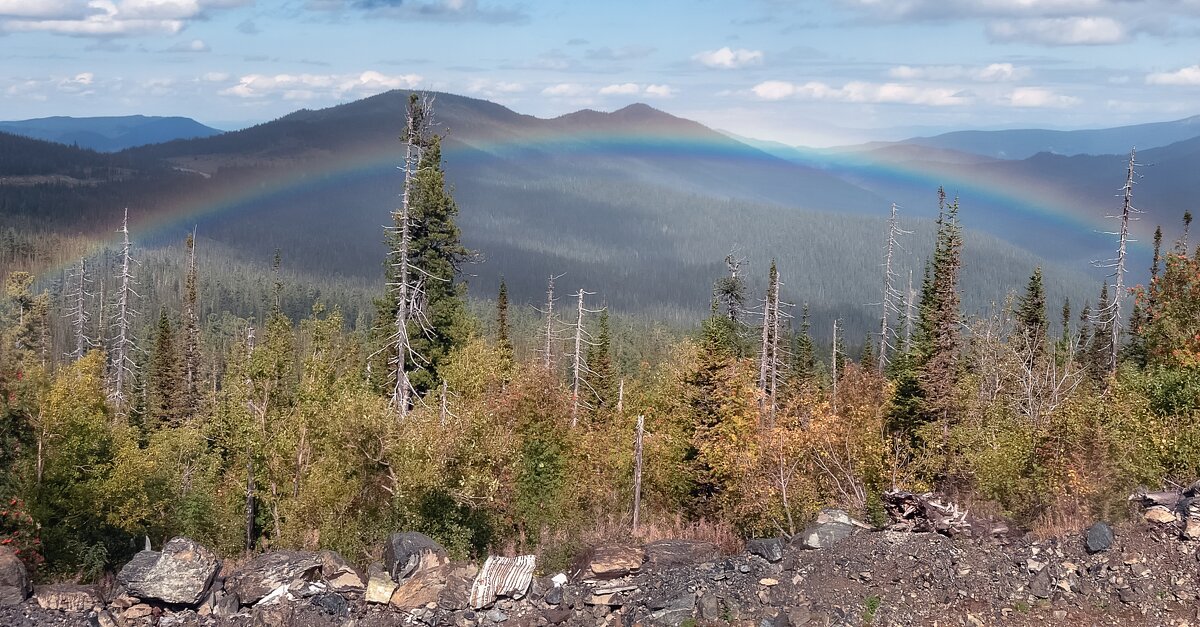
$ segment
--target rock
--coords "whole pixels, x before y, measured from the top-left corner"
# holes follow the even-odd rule
[[[396,583],[392,579],[390,574],[378,563],[374,563],[368,569],[368,579],[364,596],[367,603],[385,604],[389,602],[396,587]]]
[[[0,546],[0,607],[22,604],[33,593],[33,587],[26,568],[17,555],[9,546]]]
[[[398,585],[390,598],[390,605],[400,610],[410,610],[423,607],[431,603],[437,603],[440,594],[446,586],[446,579],[443,571],[444,567],[433,569],[420,569]]]
[[[1052,594],[1052,580],[1048,570],[1040,570],[1033,578],[1030,584],[1030,592],[1035,596],[1042,599],[1049,599]]]
[[[752,555],[756,555],[771,563],[779,562],[783,557],[784,542],[778,538],[760,538],[748,541],[746,545],[746,551]]]
[[[807,549],[820,549],[827,548],[848,537],[854,533],[856,529],[853,525],[839,522],[829,522],[825,523],[814,523],[808,526],[797,538],[793,540],[793,544],[798,543],[800,548]]]
[[[777,579],[771,578],[764,578],[759,580],[759,584],[767,587],[771,587],[776,586],[780,583]]]
[[[121,627],[120,624],[108,610],[101,610],[89,615],[88,620],[89,627]]]
[[[537,558],[531,554],[512,558],[489,556],[472,583],[469,601],[470,606],[477,610],[490,606],[499,597],[506,596],[520,599],[530,587]]]
[[[71,584],[53,584],[44,586],[38,586],[35,593],[35,598],[38,604],[42,609],[75,612],[87,612],[97,605],[102,605],[101,600],[94,587]]]
[[[693,565],[715,560],[719,554],[717,547],[712,543],[688,540],[662,540],[647,544],[642,547],[645,555],[647,568],[657,570]]]
[[[1181,533],[1181,538],[1188,540],[1200,540],[1200,519],[1193,517],[1189,517],[1186,521],[1185,527]]]
[[[564,592],[562,586],[557,585],[550,588],[546,593],[543,599],[548,605],[559,605],[563,600]]]
[[[1033,558],[1026,559],[1026,568],[1029,572],[1034,573],[1038,573],[1042,571],[1047,566],[1046,562],[1037,560]]]
[[[194,606],[202,599],[220,566],[220,561],[214,553],[193,540],[180,536],[169,541],[160,552],[142,550],[120,570],[116,581],[125,587],[129,594],[144,600],[157,600],[165,603]]]
[[[863,529],[870,529],[870,526],[852,517],[844,510],[829,508],[820,510],[814,522],[821,524],[836,522],[849,525]]]
[[[236,593],[222,591],[218,591],[214,596],[212,614],[219,618],[228,617],[235,614],[239,611],[241,603],[239,598]]]
[[[1169,524],[1177,522],[1178,518],[1175,513],[1165,507],[1156,505],[1148,508],[1144,514],[1144,518],[1146,521],[1158,524]]]
[[[259,555],[235,570],[226,580],[225,589],[236,594],[243,605],[253,605],[281,586],[287,586],[296,581],[312,581],[318,579],[321,571],[321,563],[314,553],[295,551],[279,551]]]
[[[153,612],[153,608],[146,604],[140,603],[131,606],[123,611],[121,615],[125,621],[135,621],[141,618],[150,616]]]
[[[640,570],[646,558],[645,552],[640,548],[624,546],[607,546],[594,549],[588,561],[588,569],[594,578],[605,579],[621,577]]]
[[[321,563],[321,571],[322,577],[329,585],[331,591],[339,593],[355,593],[360,594],[365,591],[366,584],[361,573],[343,559],[341,555],[333,551],[325,550],[319,552],[317,556]]]
[[[424,568],[436,568],[449,563],[448,553],[441,545],[424,534],[417,532],[398,532],[391,534],[386,544],[384,554],[384,563],[393,580],[397,582]]]
[[[293,623],[293,611],[290,605],[286,605],[276,604],[268,606],[260,606],[255,608],[252,614],[250,623],[251,627],[292,627]]]
[[[312,597],[311,603],[326,613],[334,616],[343,617],[349,616],[350,609],[346,599],[339,594],[331,592],[327,592]]]
[[[565,623],[573,617],[574,613],[571,609],[563,608],[558,608],[556,609],[548,609],[543,611],[542,616],[548,623],[556,625]]]
[[[485,617],[489,620],[495,623],[500,623],[505,621],[508,619],[508,615],[504,612],[498,609],[493,609],[485,614]]]
[[[1096,553],[1109,550],[1113,544],[1114,538],[1114,534],[1110,526],[1103,522],[1097,522],[1088,529],[1086,533],[1086,548],[1089,553]]]

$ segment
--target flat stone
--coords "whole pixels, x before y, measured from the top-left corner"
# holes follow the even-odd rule
[[[88,612],[94,607],[102,604],[99,596],[94,587],[72,584],[53,584],[44,586],[38,586],[35,591],[35,599],[41,609],[74,612]]]
[[[798,537],[800,547],[806,549],[822,549],[827,548],[851,536],[856,530],[855,526],[840,522],[827,522],[810,524]]]
[[[384,604],[389,603],[393,593],[397,586],[392,579],[390,574],[385,570],[381,564],[375,563],[368,568],[368,579],[365,592],[365,601],[369,603]]]
[[[363,575],[355,568],[343,559],[341,555],[333,551],[326,550],[318,552],[317,556],[321,563],[322,578],[328,583],[331,590],[340,593],[355,593],[362,594],[365,590],[366,585]]]
[[[9,546],[0,546],[0,606],[8,606],[21,604],[32,594],[33,590],[32,584],[25,566],[16,553]]]
[[[220,566],[220,560],[213,552],[189,538],[177,537],[169,541],[160,552],[142,550],[118,572],[117,582],[125,587],[129,594],[144,600],[155,600],[170,604],[194,606],[203,598]]]
[[[698,564],[715,560],[720,555],[717,547],[711,543],[699,541],[668,539],[645,544],[642,548],[646,558],[646,567],[659,570]]]
[[[624,576],[639,571],[646,559],[646,554],[641,548],[624,546],[606,546],[594,549],[589,560],[588,568],[596,578],[607,579]]]
[[[1181,534],[1182,538],[1188,540],[1200,540],[1200,519],[1189,517]]]
[[[1146,521],[1158,524],[1170,524],[1178,521],[1176,514],[1167,508],[1162,506],[1152,506],[1145,511],[1144,518]]]
[[[122,618],[128,621],[137,620],[149,616],[153,613],[153,608],[145,603],[140,603],[131,606],[122,612]]]
[[[389,600],[391,606],[403,610],[410,610],[423,607],[431,603],[436,604],[442,591],[446,585],[446,578],[442,568],[420,570],[407,578],[397,586]]]

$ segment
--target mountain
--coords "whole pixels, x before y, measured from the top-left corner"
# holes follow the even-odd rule
[[[0,121],[0,131],[102,152],[114,152],[137,146],[167,142],[178,139],[189,139],[213,136],[223,132],[186,117],[159,117],[134,115],[114,117],[51,117],[17,121]]]
[[[465,268],[472,295],[490,297],[503,275],[516,302],[537,303],[544,298],[546,276],[557,275],[560,296],[584,288],[612,307],[665,320],[692,321],[708,311],[712,281],[726,272],[723,260],[732,248],[747,259],[753,294],[762,288],[771,259],[778,260],[786,301],[812,303],[814,331],[822,337],[836,316],[859,335],[874,327],[880,280],[880,266],[889,202],[887,177],[865,170],[856,173],[826,158],[800,162],[784,159],[693,122],[641,104],[611,112],[581,111],[547,120],[523,115],[493,103],[449,94],[435,94],[434,112],[444,139],[445,166],[458,203],[463,240],[480,254],[480,261]],[[300,273],[379,281],[384,254],[382,230],[403,183],[396,171],[406,92],[393,92],[319,111],[301,110],[274,121],[223,135],[134,148],[112,155],[129,171],[118,179],[73,186],[0,186],[0,202],[16,207],[45,229],[110,235],[124,206],[130,208],[135,233],[143,244],[175,244],[192,229],[244,260],[265,263],[279,248],[288,267]],[[1070,231],[1048,221],[1026,224],[1024,232],[1045,227],[1053,243],[1021,248],[975,228],[968,233],[964,269],[964,300],[972,311],[981,311],[1023,285],[1035,266],[1045,265],[1050,298],[1083,301],[1098,282],[1083,265],[1054,263]],[[904,227],[913,231],[896,266],[918,284],[933,241],[936,182],[915,181],[920,196],[904,214]],[[971,197],[963,213],[966,223],[990,224]]]
[[[1144,149],[1159,147],[1200,136],[1200,115],[1178,120],[1108,128],[1064,131],[1033,129],[982,131],[972,130],[958,131],[927,137],[917,137],[893,143],[956,151],[999,159],[1025,159],[1044,152],[1062,155],[1099,155],[1127,153],[1132,148]],[[878,147],[882,144],[868,144],[857,149]]]

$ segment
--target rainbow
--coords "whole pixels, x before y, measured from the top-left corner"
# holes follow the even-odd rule
[[[531,133],[523,129],[517,137],[500,135],[460,138],[452,134],[443,152],[447,170],[453,178],[455,167],[481,160],[522,161],[547,152],[569,156],[638,158],[653,161],[687,158],[749,162],[768,169],[793,167],[774,156],[701,128],[651,128],[635,133],[615,134],[598,131],[570,134],[555,130],[556,120],[543,120],[544,130]],[[972,227],[971,207],[975,204],[1004,209],[1007,219],[1035,221],[1090,233],[1113,230],[1113,221],[1105,219],[1104,208],[1088,208],[1055,187],[1006,177],[985,181],[970,177],[952,176],[912,163],[873,159],[870,155],[815,151],[802,152],[798,162],[851,179],[866,179],[883,184],[928,191],[926,207],[934,207],[934,191],[940,184],[962,201],[964,225]],[[315,159],[285,168],[263,168],[261,177],[239,183],[222,185],[202,196],[179,199],[167,208],[148,212],[138,207],[130,207],[131,229],[138,240],[149,240],[177,233],[222,217],[254,211],[257,205],[280,194],[298,194],[332,182],[348,182],[394,170],[400,157],[398,142],[367,143],[335,158]],[[115,244],[116,236],[95,241],[95,249]],[[932,212],[908,207],[910,215],[928,215]],[[114,226],[119,218],[120,209],[114,208]],[[386,219],[386,208],[380,208],[381,221]],[[886,215],[887,207],[879,207],[879,216]],[[1138,243],[1139,251],[1148,249],[1145,243]]]

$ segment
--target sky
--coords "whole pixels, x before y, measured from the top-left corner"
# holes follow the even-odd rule
[[[496,101],[522,113],[550,117],[585,108],[610,111],[637,101],[735,133],[797,145],[824,146],[972,128],[1093,128],[1176,119],[1200,114],[1200,0],[328,0],[0,0],[0,121],[59,115],[184,115],[225,130],[273,119],[300,108],[322,108],[400,87],[444,91]]]

